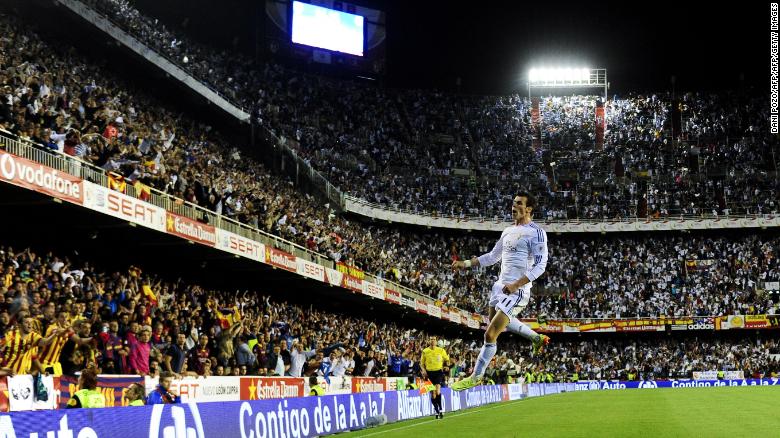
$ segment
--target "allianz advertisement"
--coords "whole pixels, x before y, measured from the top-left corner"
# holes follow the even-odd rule
[[[775,385],[780,386],[780,379],[776,378],[766,378],[762,379],[708,380],[682,380],[660,381],[581,381],[573,384],[575,391],[600,390],[627,389],[645,389],[668,388],[709,387],[742,386],[770,386]]]
[[[236,402],[198,403],[93,409],[74,409],[0,414],[0,438],[31,438],[46,437],[69,438],[93,438],[121,436],[125,438],[180,438],[232,437],[251,438],[282,437],[296,438],[331,434],[365,427],[367,418],[384,414],[390,422],[433,415],[429,394],[422,395],[415,391],[381,392]],[[443,400],[446,411],[459,410],[502,401],[502,386],[480,387],[456,393],[444,387]]]

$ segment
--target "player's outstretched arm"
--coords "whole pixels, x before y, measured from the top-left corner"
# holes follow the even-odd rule
[[[454,270],[467,269],[472,267],[476,267],[480,266],[478,257],[473,257],[469,260],[463,261],[457,260],[452,263],[452,267]]]
[[[452,267],[454,270],[482,266],[489,266],[494,264],[501,260],[501,257],[503,249],[503,232],[501,238],[496,243],[491,251],[478,257],[473,257],[469,260],[465,261],[457,261],[453,262]]]

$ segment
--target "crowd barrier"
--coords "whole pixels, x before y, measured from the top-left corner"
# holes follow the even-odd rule
[[[182,402],[227,402],[300,398],[308,395],[310,391],[308,379],[291,377],[213,376],[207,377],[174,379],[171,386],[173,391],[181,396]],[[552,393],[591,390],[640,389],[697,387],[776,385],[780,387],[780,378],[752,379],[728,378],[734,376],[741,376],[741,372],[728,372],[725,379],[719,380],[710,376],[717,372],[701,372],[702,379],[682,379],[663,381],[582,381],[571,383],[501,385],[502,391],[507,393],[501,397],[510,400],[521,398],[521,394],[532,396]],[[77,378],[66,376],[44,376],[42,380],[48,394],[47,400],[36,400],[32,376],[0,377],[0,412],[63,409],[77,389]],[[326,395],[341,395],[405,390],[409,379],[396,377],[382,378],[355,377],[341,377],[317,378]],[[158,383],[156,378],[133,376],[99,375],[97,388],[103,393],[107,407],[126,406],[125,393],[130,384],[137,383],[144,385],[148,394]]]
[[[309,378],[284,377],[226,376],[190,377],[173,380],[171,389],[181,396],[183,402],[230,402],[304,397],[310,393]],[[12,377],[0,377],[0,412],[57,409],[65,408],[71,396],[77,390],[78,378],[65,376],[43,376],[43,382],[49,396],[46,401],[35,400],[32,375],[21,375]],[[319,383],[324,389],[326,395],[347,394],[393,391],[405,389],[408,382],[408,378],[389,377],[385,378],[357,377],[339,377],[319,378]],[[125,394],[128,387],[134,382],[144,385],[148,393],[156,387],[159,379],[134,375],[99,375],[97,388],[103,393],[107,407],[126,406]]]
[[[186,403],[178,405],[164,405],[95,409],[54,410],[34,412],[16,412],[12,414],[0,414],[0,437],[65,436],[84,438],[95,438],[121,435],[126,438],[180,437],[184,438],[227,437],[257,438],[276,437],[301,437],[318,436],[364,428],[368,418],[384,414],[390,422],[400,421],[434,415],[429,393],[421,395],[418,391],[387,391],[352,394],[341,394],[299,398],[212,403]],[[445,387],[442,394],[443,408],[448,412],[509,400],[509,391],[503,386],[480,386],[466,391],[454,392]]]
[[[744,386],[780,386],[780,378],[768,378],[754,379],[734,379],[712,380],[677,379],[673,380],[653,381],[582,381],[573,383],[575,391],[601,390],[630,389],[647,389],[670,388],[707,387]]]
[[[286,437],[294,438],[325,435],[364,428],[371,417],[384,415],[389,423],[434,415],[429,395],[411,390],[388,391],[326,395],[319,397],[300,397],[257,400],[231,401],[216,403],[190,401],[182,404],[133,407],[112,407],[101,409],[84,409],[17,412],[0,415],[0,438],[20,437],[65,436],[84,438],[94,438],[121,435],[126,438],[141,437],[161,437],[203,438],[211,436],[226,436],[247,438]],[[570,383],[541,383],[480,386],[459,393],[446,388],[442,389],[442,403],[445,412],[452,412],[495,403],[576,391],[732,386],[780,386],[780,378],[765,379],[715,380],[631,381],[586,381]]]

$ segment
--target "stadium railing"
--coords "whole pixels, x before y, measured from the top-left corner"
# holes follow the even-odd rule
[[[142,198],[134,185],[128,183],[124,193],[128,196],[142,200],[165,210],[196,221],[205,222],[217,228],[234,233],[243,237],[286,252],[292,255],[330,269],[338,269],[336,263],[325,255],[310,250],[298,244],[240,222],[179,198],[150,187],[150,196]],[[0,149],[101,186],[110,189],[108,171],[84,161],[35,143],[27,139],[22,139],[7,131],[0,130]],[[428,303],[435,299],[403,285],[382,278],[370,273],[364,272],[365,280],[384,287],[389,288],[412,300],[421,300]],[[617,318],[567,318],[566,321],[613,321]],[[622,321],[633,320],[659,319],[637,316],[618,319]],[[681,316],[675,318],[716,318],[716,316]],[[539,293],[557,293],[553,289]]]
[[[150,188],[151,194],[145,201],[173,213],[198,221],[205,221],[211,225],[284,251],[292,255],[332,269],[337,269],[335,262],[325,255],[310,250],[300,245],[227,217],[154,188]],[[90,163],[18,137],[9,132],[0,129],[0,148],[10,153],[36,162],[110,189],[107,171]],[[431,298],[400,284],[381,278],[369,273],[365,273],[366,279],[376,284],[389,286],[400,293],[414,299],[423,299],[430,300]],[[125,195],[139,199],[140,194],[132,184],[127,184]]]
[[[780,226],[780,215],[774,213],[770,214],[741,214],[719,215],[706,214],[696,215],[678,215],[655,218],[641,217],[637,216],[611,219],[594,220],[584,219],[537,219],[537,223],[549,225],[547,231],[560,232],[649,231],[667,229],[685,229],[724,228],[729,220],[732,227],[736,220],[740,227],[757,227]],[[349,195],[343,195],[346,211],[393,222],[414,224],[422,226],[492,231],[500,231],[511,224],[511,222],[483,216],[456,216],[437,214],[394,208],[374,203]],[[645,226],[645,224],[655,224],[655,226]]]

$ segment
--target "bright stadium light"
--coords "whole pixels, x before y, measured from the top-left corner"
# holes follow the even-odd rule
[[[568,67],[555,68],[543,67],[537,67],[529,69],[528,74],[529,98],[531,95],[531,90],[535,88],[603,88],[606,101],[608,84],[607,79],[607,70],[602,68],[588,68],[580,67],[576,68]]]
[[[580,82],[587,82],[591,74],[591,69],[585,68],[544,68],[540,69],[534,68],[529,70],[529,82],[542,85],[569,85]]]

